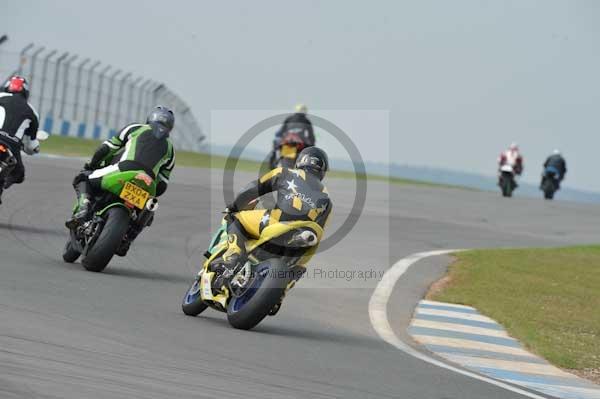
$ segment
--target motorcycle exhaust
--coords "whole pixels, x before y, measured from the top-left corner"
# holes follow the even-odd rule
[[[318,239],[315,233],[309,230],[304,230],[299,233],[295,234],[290,241],[289,244],[294,247],[310,247],[318,244]]]
[[[150,198],[146,203],[146,204],[145,208],[149,211],[151,212],[155,212],[158,208],[159,207],[157,198]]]

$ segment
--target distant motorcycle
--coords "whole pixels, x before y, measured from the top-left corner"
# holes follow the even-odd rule
[[[13,153],[8,146],[4,145],[5,144],[0,143],[0,181],[5,181],[6,177],[10,175],[14,168],[17,164],[17,160]]]
[[[295,164],[297,156],[305,146],[305,143],[302,139],[303,128],[291,128],[283,134],[281,141],[276,153],[275,162],[271,167],[271,169],[279,167],[293,168]]]
[[[516,189],[517,185],[515,179],[515,174],[514,169],[510,164],[505,164],[500,167],[500,172],[498,186],[499,184],[503,197],[512,197],[512,192]]]
[[[7,177],[12,173],[18,162],[16,156],[8,146],[0,142],[0,182],[5,182]],[[49,134],[44,131],[38,131],[36,142],[32,141],[28,141],[24,143],[22,148],[28,155],[33,155],[40,151],[34,148],[39,147],[39,142],[44,141],[49,138]]]
[[[556,191],[558,191],[560,187],[559,183],[560,181],[560,172],[556,168],[552,166],[548,166],[542,175],[541,188],[544,194],[544,199],[552,200]]]

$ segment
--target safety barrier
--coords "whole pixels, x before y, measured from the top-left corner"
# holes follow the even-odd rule
[[[176,148],[191,151],[199,151],[205,137],[189,106],[163,83],[141,77],[112,66],[78,55],[37,46],[31,43],[19,52],[0,51],[0,80],[4,81],[9,75],[17,73],[26,77],[29,81],[31,94],[30,101],[40,114],[40,122],[41,128],[53,134],[92,139],[105,139],[115,135],[119,128],[130,122],[143,121],[146,115],[153,106],[159,104],[168,106],[174,110],[177,122],[174,130],[173,139]]]

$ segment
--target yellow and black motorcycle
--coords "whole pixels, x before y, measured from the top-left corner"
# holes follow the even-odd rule
[[[223,267],[222,256],[228,248],[227,226],[232,216],[228,214],[223,219],[220,228],[213,238],[206,254],[207,259],[183,299],[182,310],[186,315],[196,316],[209,307],[222,312],[226,312],[229,323],[235,328],[248,330],[254,327],[268,315],[275,315],[279,310],[285,294],[305,272],[307,263],[314,254],[323,234],[323,230],[320,225],[312,221],[288,221],[272,223],[262,229],[255,239],[248,240],[246,244],[246,256],[238,262],[233,270]],[[260,217],[266,210],[245,210],[243,217]]]

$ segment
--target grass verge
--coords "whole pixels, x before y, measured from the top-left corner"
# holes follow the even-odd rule
[[[41,145],[44,153],[68,156],[90,157],[100,143],[100,141],[53,135]],[[226,165],[227,157],[202,153],[189,152],[177,150],[177,165],[190,167],[209,168],[225,169]],[[375,175],[359,176],[358,177],[376,181],[386,181],[396,184],[407,184],[434,187],[449,187],[458,188],[455,186],[444,185],[414,180]],[[237,170],[254,172],[260,169],[261,163],[256,161],[240,159],[236,167]],[[332,170],[328,175],[329,178],[355,178],[354,172]]]
[[[510,335],[524,343],[528,349],[538,354],[557,366],[578,371],[582,374],[598,382],[600,369],[600,246],[582,246],[569,248],[539,249],[477,250],[457,254],[457,260],[451,267],[445,282],[439,290],[430,293],[429,299],[473,306],[486,315],[496,320],[504,326]]]

